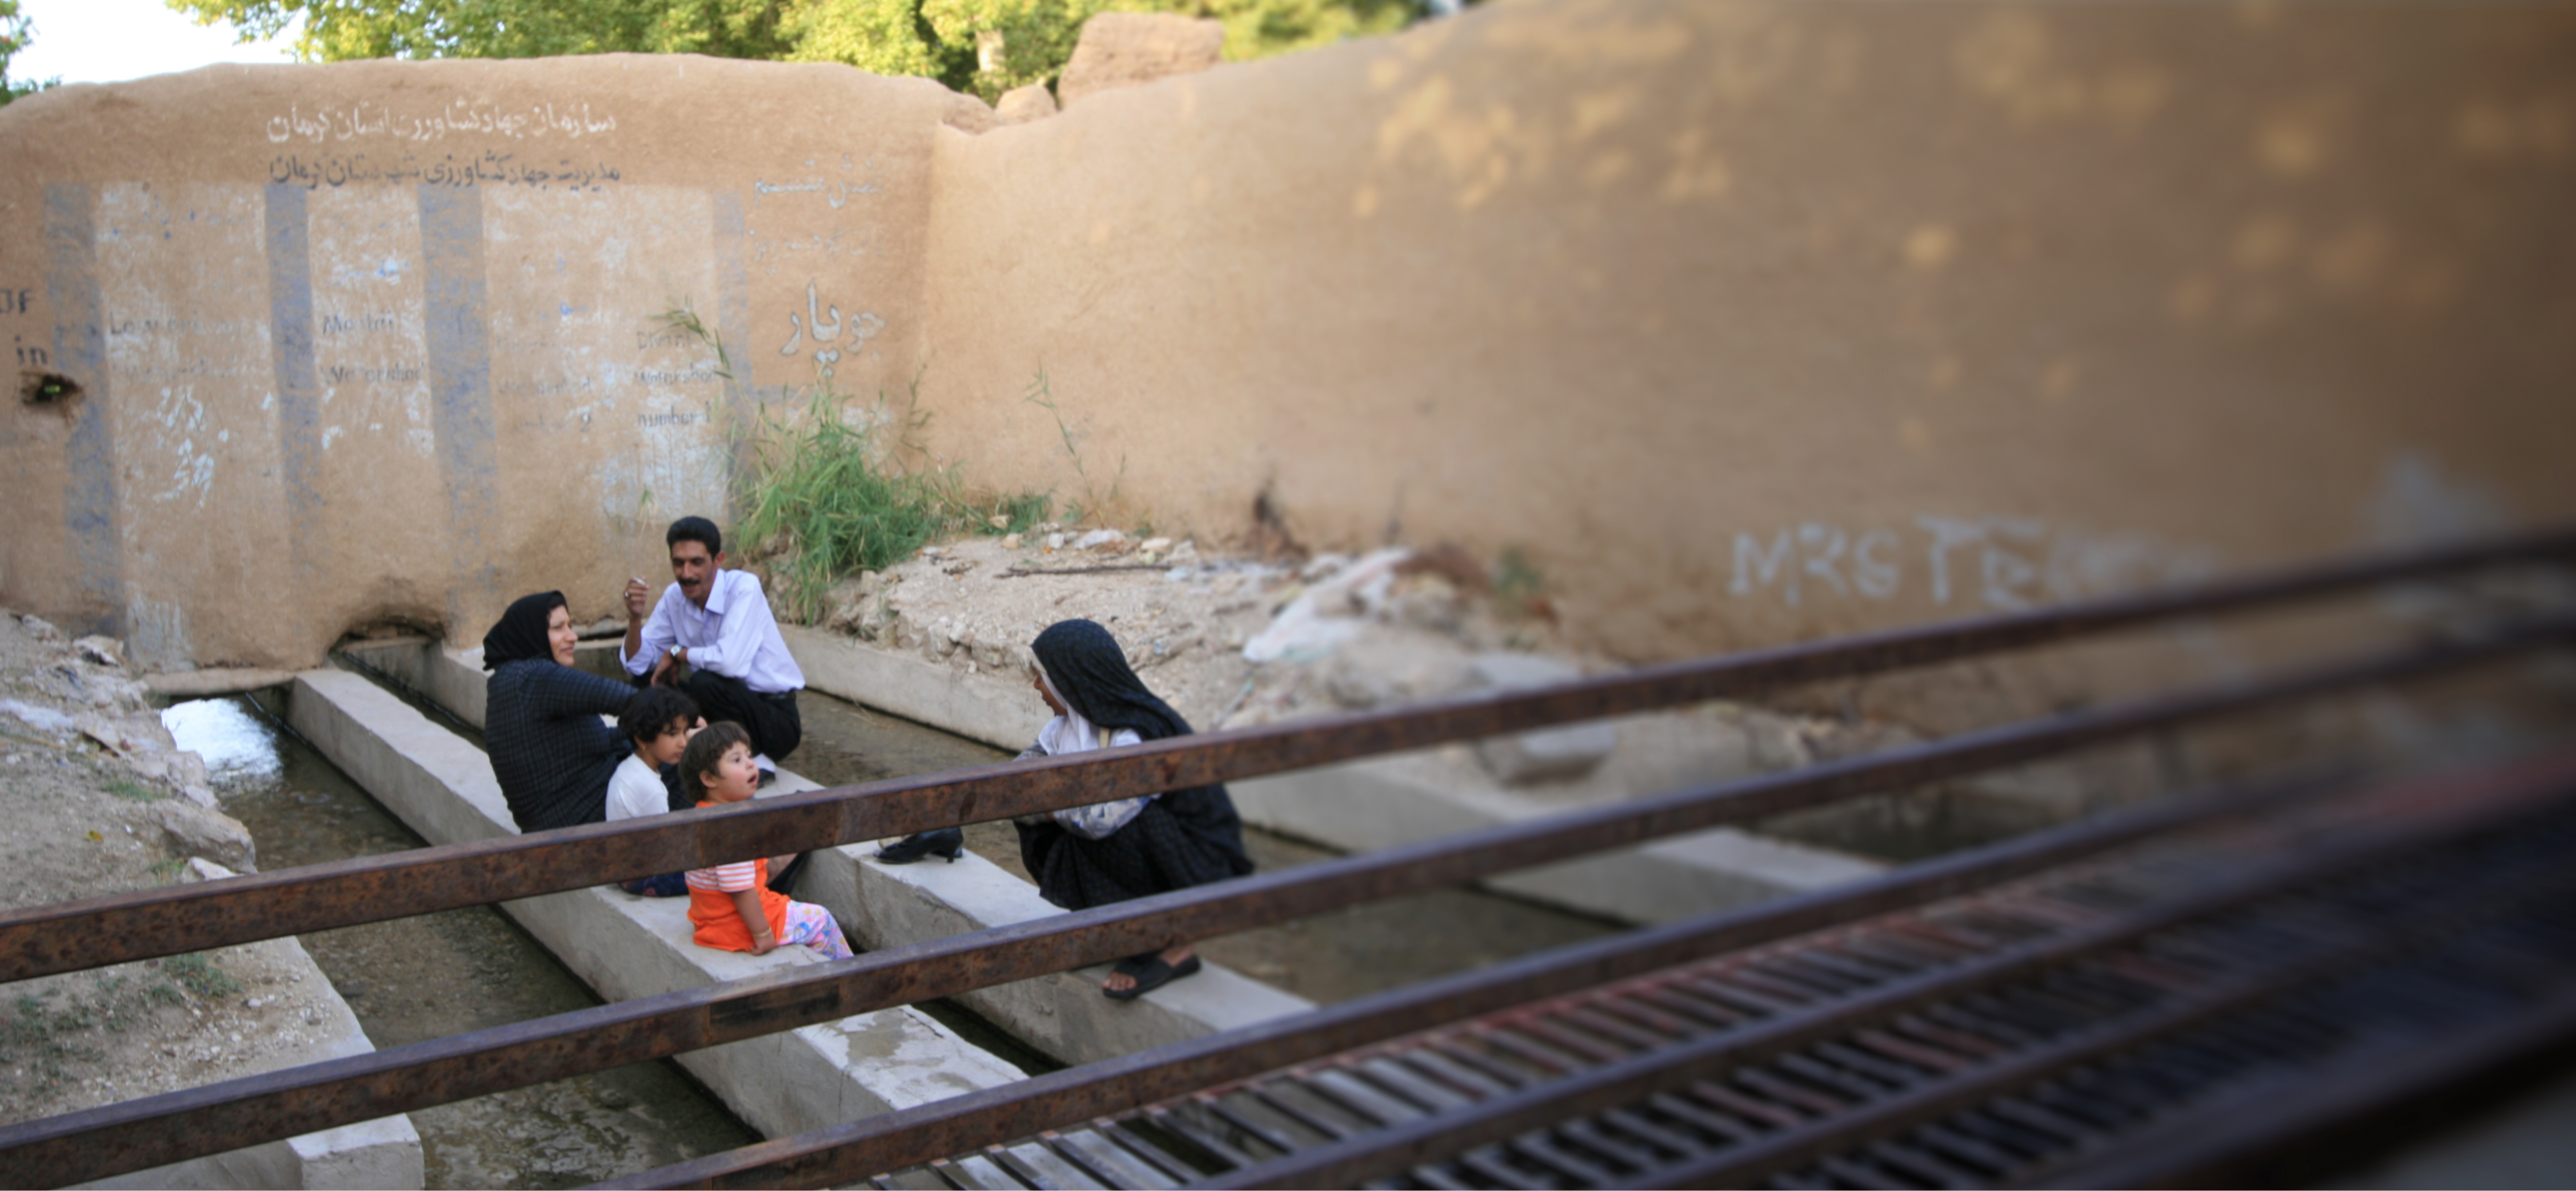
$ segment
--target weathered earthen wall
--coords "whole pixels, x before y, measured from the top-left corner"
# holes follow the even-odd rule
[[[2167,578],[2576,513],[2576,171],[2576,8],[2557,6],[1678,2],[1501,4],[1408,34],[1094,96],[1045,122],[938,140],[924,391],[940,442],[980,478],[1083,491],[1051,418],[1019,397],[1043,367],[1092,481],[1174,528],[1238,531],[1265,489],[1297,539],[1317,548],[1456,539],[1489,554],[1517,545],[1542,567],[1571,620],[1631,657],[1667,656],[2037,603]]]
[[[76,400],[5,403],[0,442],[16,524],[0,548],[0,601],[122,633],[146,665],[307,665],[348,628],[396,619],[475,639],[514,595],[559,586],[585,618],[606,614],[626,576],[660,572],[660,527],[680,512],[724,507],[743,425],[827,364],[851,390],[901,384],[915,365],[931,134],[944,118],[989,119],[981,105],[919,80],[888,80],[835,68],[619,56],[544,62],[217,67],[125,85],[66,87],[0,110],[0,323],[21,378],[62,374],[84,389]],[[666,311],[690,307],[726,348],[669,326]]]
[[[405,618],[471,641],[513,594],[560,586],[588,619],[630,573],[656,578],[663,522],[725,503],[741,426],[830,367],[844,392],[900,394],[917,374],[932,447],[982,485],[1053,492],[1215,538],[1244,532],[1260,496],[1310,548],[1450,540],[1536,562],[1570,623],[1621,654],[1657,657],[2007,607],[2420,536],[2576,515],[2576,53],[2576,8],[2553,6],[1528,1],[1382,38],[1090,96],[1058,115],[1010,127],[937,86],[826,67],[654,58],[213,69],[112,87],[68,87],[0,110],[0,329],[23,375],[68,375],[85,396],[0,412],[0,459],[16,524],[0,547],[0,603],[123,631],[145,663],[304,665],[353,624]],[[662,321],[681,302],[723,337],[725,359]],[[1025,394],[1043,368],[1079,456]]]

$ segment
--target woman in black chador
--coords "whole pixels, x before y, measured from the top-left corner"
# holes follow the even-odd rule
[[[635,694],[635,688],[574,668],[576,634],[562,593],[549,591],[524,596],[513,603],[484,639],[484,668],[492,672],[487,682],[486,742],[490,762],[516,825],[523,833],[604,821],[609,778],[633,747],[598,717],[618,714]]]
[[[1247,875],[1254,869],[1242,843],[1240,820],[1223,785],[1211,785],[1074,808],[1017,821],[1023,860],[1047,901],[1075,910]],[[1049,627],[1032,644],[1041,670],[1033,686],[1056,714],[1021,757],[1056,756],[1190,734],[1190,724],[1140,682],[1109,631],[1090,620],[1068,620]],[[1103,986],[1106,995],[1123,1001],[1198,971],[1201,965],[1190,942],[1121,960]]]

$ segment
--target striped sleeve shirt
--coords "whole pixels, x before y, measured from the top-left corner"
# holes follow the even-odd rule
[[[688,870],[685,883],[692,889],[729,893],[753,889],[758,883],[757,860],[748,860],[708,868]]]

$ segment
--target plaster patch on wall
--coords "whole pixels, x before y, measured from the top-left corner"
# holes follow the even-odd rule
[[[309,199],[312,216],[314,355],[330,441],[351,435],[386,440],[401,454],[422,462],[433,461],[436,447],[426,346],[427,318],[422,281],[419,205],[414,195],[388,187],[317,193]]]
[[[2466,479],[2445,473],[2437,463],[2411,450],[2389,459],[2366,513],[2368,537],[2380,546],[2401,548],[2499,534],[2513,527],[2515,520],[2495,493]]]
[[[96,266],[94,194],[86,184],[51,184],[45,190],[46,293],[54,315],[52,358],[62,367],[73,370],[89,391],[76,412],[66,458],[68,474],[64,499],[64,527],[73,555],[79,589],[93,605],[114,610],[122,586],[121,503],[115,465],[113,383],[105,359],[105,316]]]

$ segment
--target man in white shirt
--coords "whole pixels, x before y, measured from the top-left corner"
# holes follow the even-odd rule
[[[620,659],[630,676],[649,676],[653,685],[674,684],[693,698],[707,722],[729,720],[741,724],[750,736],[764,783],[774,776],[777,761],[792,753],[801,741],[801,720],[794,694],[805,685],[801,671],[785,646],[758,578],[743,571],[723,569],[720,531],[707,518],[692,516],[675,521],[665,534],[675,583],[649,606],[650,589],[639,579],[631,580],[623,594],[629,620]]]

